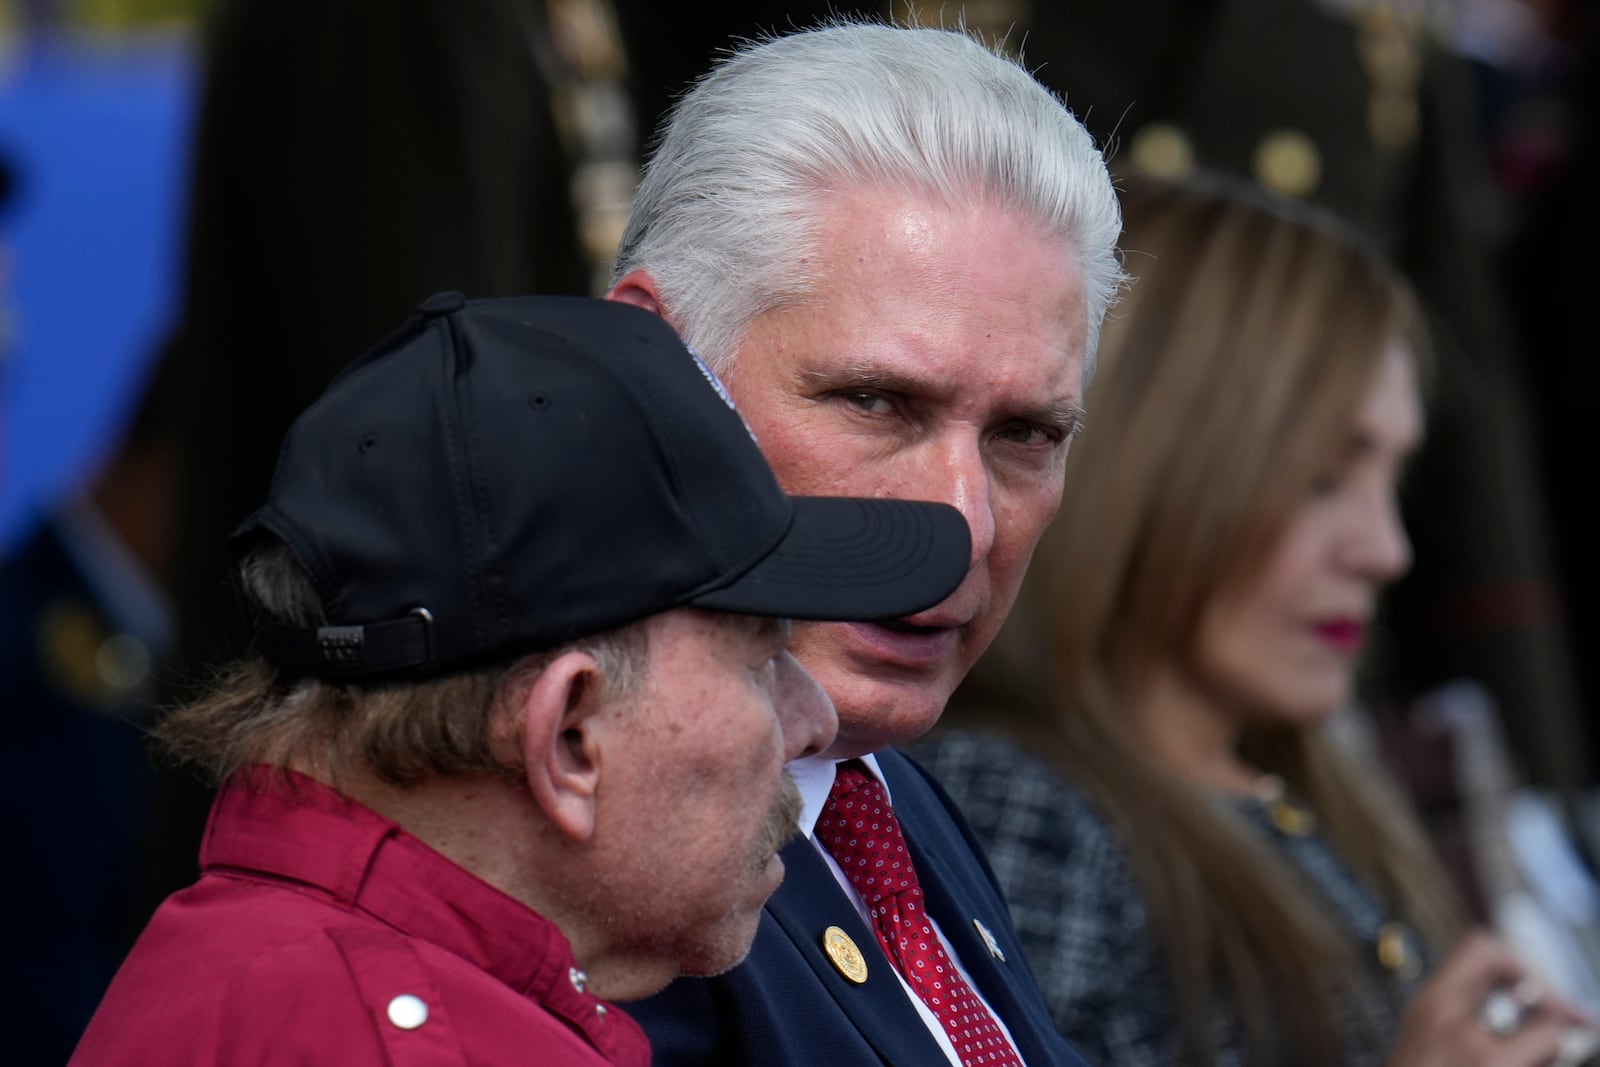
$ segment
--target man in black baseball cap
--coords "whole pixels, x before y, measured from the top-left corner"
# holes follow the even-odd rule
[[[797,829],[798,797],[782,766],[833,741],[833,706],[788,652],[789,620],[898,618],[937,603],[960,583],[971,554],[966,523],[951,507],[903,501],[789,497],[718,381],[657,315],[617,303],[565,297],[472,301],[444,293],[425,302],[402,329],[352,364],[289,430],[266,503],[234,535],[237,584],[255,630],[255,654],[161,726],[161,741],[223,782],[201,852],[202,879],[161,906],[114,982],[74,1057],[74,1063],[411,1062],[649,1063],[649,1049],[637,1025],[603,1001],[643,997],[682,973],[715,974],[747,953],[765,900],[783,876],[777,850]]]

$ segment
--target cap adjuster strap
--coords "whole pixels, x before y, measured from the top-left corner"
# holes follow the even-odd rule
[[[400,672],[427,665],[432,661],[431,632],[432,614],[419,606],[403,618],[362,625],[328,625],[316,627],[292,627],[265,621],[258,623],[254,639],[255,648],[269,663],[300,674],[332,679],[361,677]]]

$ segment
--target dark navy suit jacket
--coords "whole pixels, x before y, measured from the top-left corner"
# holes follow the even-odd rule
[[[627,1007],[650,1035],[657,1065],[895,1065],[899,1067],[941,1067],[947,1060],[905,994],[875,938],[810,841],[801,836],[783,851],[786,879],[765,908],[752,952],[745,962],[725,975],[708,979],[679,979],[660,994]],[[996,881],[971,832],[948,797],[923,770],[902,754],[887,750],[877,753],[931,913],[986,1000],[1007,1026],[1028,1067],[1084,1064],[1057,1033],[1022,953]],[[823,951],[823,933],[830,925],[842,928],[867,959],[868,980],[858,985],[845,978]],[[1005,960],[997,958],[982,939],[974,919],[991,931]]]

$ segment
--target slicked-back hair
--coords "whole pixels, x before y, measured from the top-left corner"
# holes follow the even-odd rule
[[[900,191],[955,206],[979,202],[1014,212],[1060,240],[1080,270],[1087,301],[1086,371],[1091,367],[1101,323],[1123,280],[1115,249],[1121,218],[1105,164],[1089,133],[1056,97],[1021,66],[963,31],[838,20],[820,28],[752,43],[722,61],[671,108],[644,174],[619,250],[613,281],[641,267],[655,278],[668,319],[715,369],[725,373],[751,323],[764,312],[801,301],[816,282],[804,267],[815,251],[814,219],[824,198],[857,190]]]

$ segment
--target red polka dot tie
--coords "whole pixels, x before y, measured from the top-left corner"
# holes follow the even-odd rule
[[[859,762],[840,763],[829,799],[816,825],[815,835],[836,859],[867,906],[879,943],[909,985],[937,1017],[965,1067],[1021,1067],[1021,1061],[994,1018],[949,959],[926,914],[923,894],[896,815],[881,783],[867,774]]]

